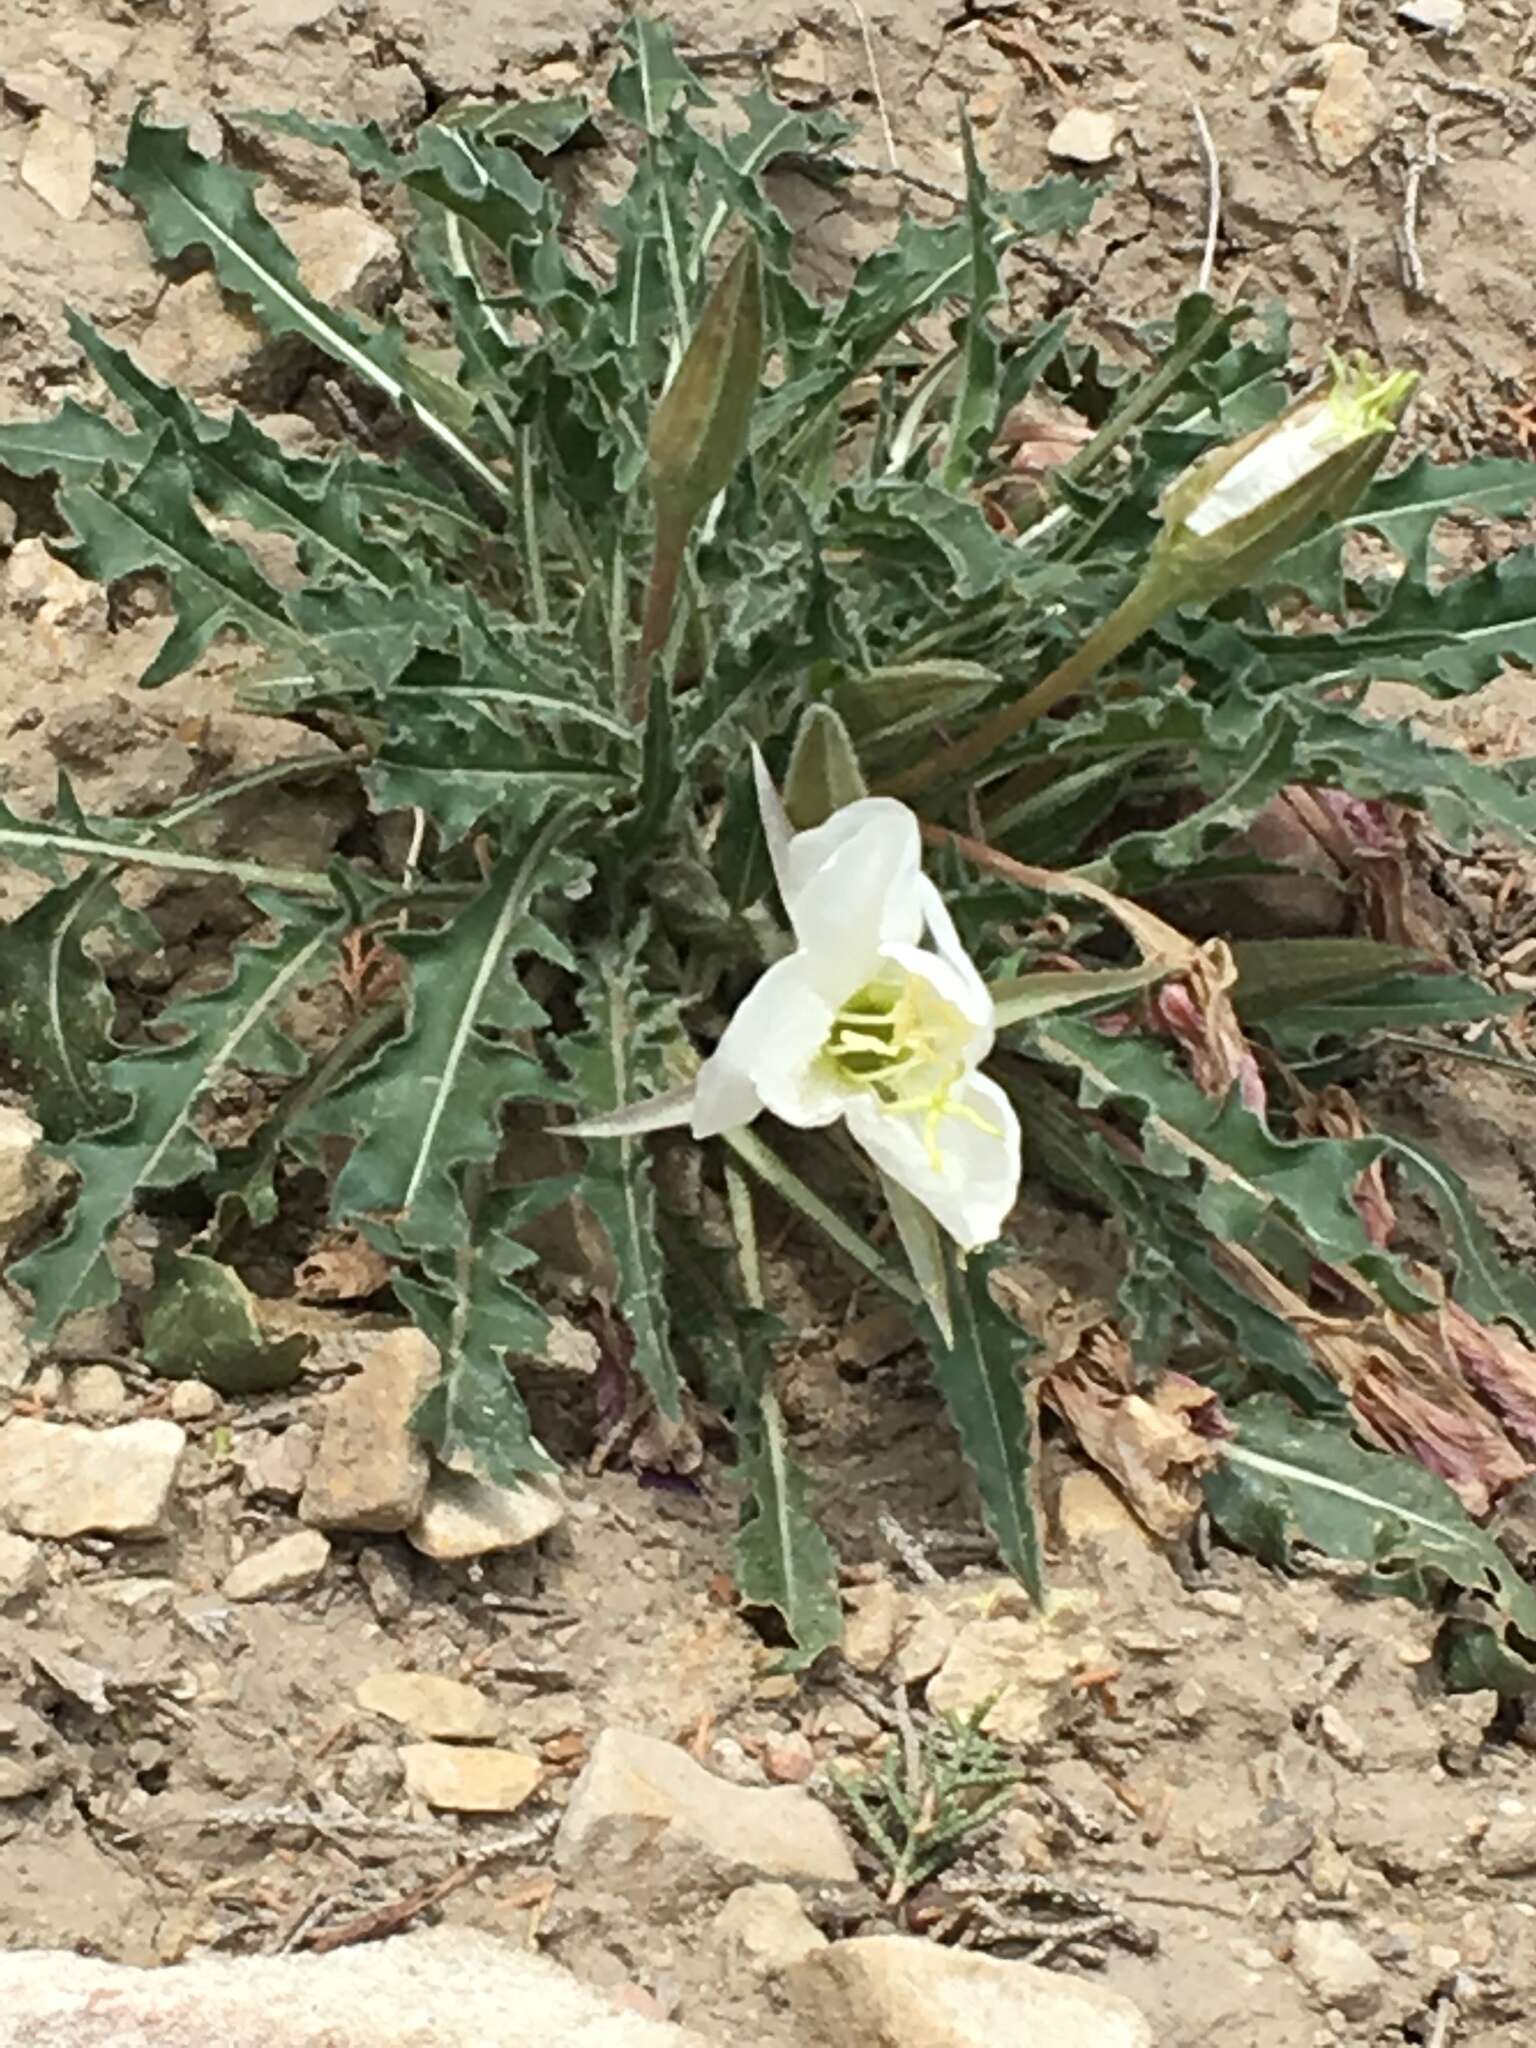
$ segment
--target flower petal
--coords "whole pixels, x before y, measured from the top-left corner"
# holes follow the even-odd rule
[[[784,904],[800,946],[827,963],[836,963],[846,992],[851,992],[872,974],[880,946],[894,942],[916,943],[922,932],[921,843],[916,817],[906,806],[891,798],[864,798],[837,811],[824,824],[790,839],[785,861]]]
[[[561,1135],[585,1139],[629,1137],[688,1124],[694,1112],[695,1084],[687,1083],[655,1097],[557,1127]]]
[[[799,952],[771,966],[736,1010],[716,1049],[698,1073],[692,1127],[695,1138],[707,1137],[749,1121],[764,1106],[792,1126],[809,1127],[831,1123],[842,1112],[846,1091],[831,1074],[822,1071],[817,1061],[834,1021],[835,1001],[824,996],[812,962]]]
[[[987,1077],[973,1074],[953,1087],[949,1109],[933,1132],[939,1155],[937,1167],[929,1151],[924,1116],[898,1113],[882,1107],[865,1093],[849,1100],[846,1112],[847,1128],[880,1169],[922,1203],[962,1248],[971,1249],[997,1238],[1016,1199],[1020,1174],[1020,1129],[1015,1111],[1001,1088]]]

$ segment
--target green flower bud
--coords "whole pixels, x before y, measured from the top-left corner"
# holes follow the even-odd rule
[[[1148,575],[1171,602],[1213,598],[1246,582],[1298,542],[1318,518],[1339,518],[1353,506],[1386,454],[1418,377],[1412,371],[1377,372],[1363,355],[1346,362],[1331,357],[1332,388],[1302,397],[1274,421],[1234,444],[1203,455],[1168,488],[1160,505],[1165,527],[1149,558]]]

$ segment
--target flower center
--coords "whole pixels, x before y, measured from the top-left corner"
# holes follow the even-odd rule
[[[1000,1134],[970,1106],[954,1100],[952,1091],[968,1070],[965,1049],[973,1028],[963,1013],[920,976],[909,974],[896,979],[871,981],[856,991],[836,1014],[821,1055],[844,1085],[871,1093],[889,1113],[922,1117],[928,1156],[936,1172],[943,1167],[937,1132],[945,1115],[958,1116],[994,1136]]]

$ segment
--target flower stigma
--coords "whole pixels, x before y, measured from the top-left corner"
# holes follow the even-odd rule
[[[852,994],[836,1014],[820,1056],[843,1085],[872,1093],[887,1112],[922,1117],[924,1141],[932,1169],[942,1173],[944,1162],[937,1136],[945,1115],[958,1117],[995,1138],[1003,1133],[969,1104],[953,1100],[953,1090],[969,1071],[965,1052],[974,1027],[957,1006],[944,998],[924,977],[909,973],[868,982]]]

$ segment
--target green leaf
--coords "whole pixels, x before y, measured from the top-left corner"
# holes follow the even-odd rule
[[[563,946],[529,916],[534,895],[554,879],[569,879],[568,865],[550,867],[552,845],[571,828],[568,814],[560,814],[522,850],[502,856],[483,891],[451,922],[435,930],[405,932],[390,942],[410,968],[404,1027],[371,1062],[315,1111],[308,1128],[356,1134],[356,1142],[338,1178],[332,1203],[334,1216],[392,1215],[403,1242],[416,1247],[452,1248],[468,1230],[458,1183],[463,1166],[493,1160],[499,1150],[501,1109],[509,1100],[558,1099],[559,1092],[523,1039],[549,1021],[519,979],[518,956],[534,951],[569,966]]]
[[[109,463],[118,471],[131,473],[150,454],[155,436],[144,432],[124,432],[100,414],[88,410],[68,398],[52,420],[25,420],[0,426],[0,466],[23,478],[52,474],[67,482],[95,482]]]
[[[293,254],[253,201],[256,177],[203,158],[189,146],[186,130],[147,123],[140,109],[130,125],[125,160],[113,183],[143,209],[147,232],[157,255],[170,260],[197,246],[208,250],[223,286],[244,295],[273,335],[297,335],[344,365],[435,435],[499,500],[507,495],[507,487],[401,365],[398,346],[391,349],[356,316],[326,308],[303,286]]]
[[[1295,1007],[1329,1003],[1338,998],[1349,998],[1422,964],[1424,957],[1418,950],[1361,937],[1315,937],[1234,941],[1230,947],[1238,978],[1232,993],[1233,1005],[1244,1022],[1261,1022]]]
[[[232,629],[260,645],[302,653],[303,638],[286,618],[280,596],[242,548],[212,535],[194,513],[191,474],[166,430],[126,490],[111,497],[95,484],[72,484],[59,493],[59,507],[77,538],[67,557],[77,573],[107,584],[148,568],[165,571],[177,609],[174,627],[140,681],[146,688],[161,684],[193,666],[221,631]]]
[[[306,563],[321,568],[342,567],[367,582],[389,589],[405,580],[407,571],[396,552],[368,539],[361,528],[358,500],[342,479],[340,462],[295,458],[237,409],[224,421],[203,413],[175,390],[154,381],[78,316],[70,315],[70,331],[113,394],[129,407],[142,429],[146,451],[159,428],[167,426],[199,500],[210,510],[224,517],[238,517],[260,530],[284,532],[304,547]]]
[[[947,1251],[953,1340],[948,1342],[935,1326],[927,1338],[934,1375],[979,1488],[985,1519],[1006,1564],[1037,1602],[1044,1599],[1044,1581],[1033,1494],[1034,1428],[1021,1376],[1022,1367],[1036,1347],[1031,1339],[992,1299],[987,1277],[996,1260],[975,1253],[963,1262],[951,1247]]]
[[[951,491],[961,491],[972,482],[980,462],[990,453],[997,422],[999,347],[987,316],[1002,291],[991,194],[978,161],[971,125],[962,108],[961,129],[966,174],[967,214],[971,240],[971,275],[961,380],[949,426],[948,450],[943,470],[943,482]]]
[[[634,1339],[634,1368],[666,1417],[681,1417],[680,1382],[670,1334],[666,1272],[657,1230],[655,1193],[644,1139],[635,1137],[587,1139],[587,1159],[579,1190],[609,1241],[618,1275],[618,1307]],[[625,947],[596,946],[583,963],[582,1007],[589,1029],[562,1040],[560,1050],[583,1114],[594,1117],[626,1106],[666,1086],[661,1049],[675,1034],[674,1005],[656,1000],[643,985],[638,959],[645,928],[638,924]]]
[[[1341,1423],[1301,1419],[1274,1396],[1259,1396],[1237,1410],[1238,1439],[1223,1446],[1224,1459],[1204,1480],[1210,1514],[1227,1535],[1273,1565],[1290,1566],[1297,1542],[1367,1567],[1367,1589],[1429,1603],[1448,1584],[1476,1595],[1496,1608],[1504,1627],[1536,1645],[1536,1590],[1522,1578],[1500,1547],[1472,1521],[1448,1485],[1416,1462],[1364,1448]]]
[[[710,97],[694,72],[678,57],[672,30],[664,23],[633,14],[620,32],[619,43],[623,56],[608,80],[608,98],[614,110],[654,139],[664,136],[677,113],[687,107],[712,105]]]
[[[155,1289],[143,1312],[143,1348],[146,1361],[161,1378],[201,1380],[224,1394],[247,1395],[276,1391],[295,1382],[315,1341],[302,1333],[276,1339],[262,1329],[252,1295],[232,1267],[196,1253],[162,1253],[157,1257]]]
[[[762,370],[763,314],[760,256],[755,239],[748,237],[710,294],[676,372],[654,413],[648,439],[650,481],[659,516],[686,529],[729,482],[745,450]]]
[[[1387,1154],[1403,1177],[1436,1207],[1454,1264],[1457,1301],[1486,1322],[1504,1318],[1522,1327],[1536,1341],[1536,1280],[1501,1257],[1493,1237],[1479,1217],[1476,1200],[1467,1184],[1432,1151],[1393,1134],[1387,1138]]]
[[[1273,1009],[1262,1021],[1266,1037],[1278,1048],[1290,1054],[1312,1054],[1320,1043],[1338,1039],[1358,1047],[1383,1030],[1397,1032],[1457,1021],[1472,1021],[1521,1012],[1526,1006],[1524,997],[1499,995],[1470,974],[1424,973],[1398,975],[1359,990],[1353,997],[1342,996],[1312,1003],[1302,1002]],[[1239,1002],[1239,1015],[1249,1014]]]
[[[543,1357],[549,1333],[548,1317],[515,1282],[515,1276],[537,1262],[534,1254],[512,1236],[540,1200],[556,1198],[570,1183],[558,1187],[496,1191],[474,1206],[471,1230],[457,1249],[422,1252],[372,1225],[369,1237],[399,1259],[418,1262],[418,1276],[396,1275],[393,1288],[417,1325],[438,1349],[443,1372],[419,1407],[412,1423],[451,1469],[471,1472],[495,1485],[514,1486],[531,1475],[558,1469],[533,1433],[527,1410],[506,1359]]]
[[[485,820],[516,834],[531,830],[552,806],[566,807],[579,798],[593,808],[625,784],[626,777],[589,761],[530,744],[528,736],[497,716],[494,701],[479,697],[454,705],[439,695],[434,716],[424,704],[401,701],[394,706],[398,714],[364,778],[376,811],[420,807],[435,822],[446,844],[458,843]]]
[[[1281,559],[1272,572],[1276,581],[1291,580],[1321,596],[1326,592],[1326,579],[1334,572],[1342,536],[1350,530],[1370,530],[1384,539],[1404,557],[1406,574],[1422,584],[1429,575],[1432,535],[1439,520],[1449,517],[1522,517],[1536,500],[1536,484],[1529,459],[1482,457],[1463,465],[1437,464],[1421,451],[1405,468],[1388,477],[1376,477],[1354,509],[1314,542]]]
[[[276,1025],[283,1006],[311,979],[319,979],[339,929],[270,899],[260,905],[278,927],[270,941],[241,947],[230,983],[212,994],[175,1006],[159,1021],[182,1034],[174,1045],[123,1054],[105,1069],[105,1079],[131,1106],[115,1126],[75,1142],[66,1155],[79,1177],[79,1194],[62,1232],[12,1269],[12,1277],[35,1296],[37,1339],[45,1342],[65,1315],[115,1300],[118,1286],[104,1255],[107,1239],[140,1190],[177,1186],[211,1166],[212,1153],[193,1125],[194,1114],[203,1095],[226,1074],[238,1070],[294,1075],[303,1069],[302,1056]]]
[[[762,1393],[759,1425],[744,1448],[740,1468],[748,1486],[750,1507],[736,1540],[736,1583],[746,1605],[773,1608],[783,1617],[796,1647],[787,1664],[790,1669],[805,1668],[842,1638],[842,1612],[837,1592],[837,1559],[810,1511],[806,1476],[789,1455],[783,1416],[773,1392]]]

